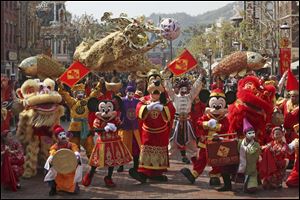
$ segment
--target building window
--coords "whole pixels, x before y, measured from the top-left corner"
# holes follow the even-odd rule
[[[5,23],[5,37],[6,43],[10,42],[8,41],[9,29],[8,23]]]
[[[10,43],[12,43],[13,30],[13,26],[14,25],[10,24],[10,36],[9,34],[10,39]]]

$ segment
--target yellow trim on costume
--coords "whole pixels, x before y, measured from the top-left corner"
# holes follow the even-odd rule
[[[204,129],[208,129],[208,121],[203,121],[202,125]]]
[[[104,146],[105,148],[105,145],[101,145],[101,148],[99,149],[101,149],[99,153],[98,151],[99,155],[99,167],[104,167],[104,159],[105,153],[104,155],[105,150]]]
[[[143,118],[143,114],[147,105],[142,105],[140,109],[138,114],[138,118],[139,118],[143,120],[145,119],[145,115]]]
[[[199,177],[199,173],[197,171],[193,170],[191,171],[193,172],[191,172],[194,177],[195,178]]]
[[[210,95],[210,97],[220,96],[226,98],[224,93],[212,92]]]
[[[163,127],[162,127],[155,129],[150,128],[148,127],[144,124],[143,123],[142,129],[145,131],[152,133],[160,133],[166,131],[168,128],[166,123]]]
[[[220,131],[222,126],[223,125],[218,123],[214,129],[216,131]]]
[[[203,142],[198,142],[198,147],[202,148],[206,148],[206,144],[202,143]]]
[[[164,109],[166,113],[167,119],[167,121],[170,121],[171,117],[170,111],[168,107],[166,106],[164,106]]]

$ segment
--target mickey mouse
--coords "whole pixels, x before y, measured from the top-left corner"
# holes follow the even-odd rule
[[[198,119],[196,129],[196,134],[198,138],[198,147],[200,148],[199,153],[197,157],[196,156],[191,158],[193,165],[193,170],[186,168],[181,169],[181,173],[192,183],[194,183],[196,179],[203,171],[207,163],[206,142],[214,141],[219,139],[218,134],[224,134],[228,132],[229,126],[229,122],[226,115],[228,111],[227,108],[227,104],[230,104],[234,102],[236,98],[235,93],[229,90],[226,94],[219,88],[212,91],[211,93],[207,90],[203,90],[199,93],[199,97],[202,102],[207,102],[207,107],[203,116]],[[210,179],[210,185],[216,186],[220,185],[220,167],[212,167],[212,169],[209,173]]]
[[[108,167],[108,175],[104,179],[105,185],[108,187],[114,187],[116,186],[112,179],[113,170],[115,166],[125,165],[125,164],[129,163],[132,159],[131,155],[129,151],[125,146],[118,134],[118,127],[121,122],[119,116],[119,111],[121,103],[121,99],[116,96],[111,100],[99,100],[95,98],[91,98],[88,102],[88,106],[89,110],[96,113],[96,118],[93,124],[95,131],[98,136],[96,143],[91,155],[89,162],[91,169],[84,177],[82,183],[85,186],[89,186],[91,182],[96,169],[98,168]]]

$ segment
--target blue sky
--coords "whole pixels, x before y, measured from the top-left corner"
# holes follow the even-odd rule
[[[164,13],[169,14],[179,12],[184,12],[188,14],[193,16],[222,7],[234,1],[66,1],[66,9],[74,15],[80,16],[86,12],[87,14],[91,14],[98,19],[102,16],[104,12],[111,12],[114,14],[113,17],[117,17],[121,12],[127,13],[129,17],[135,17],[143,15],[148,16],[153,13]]]

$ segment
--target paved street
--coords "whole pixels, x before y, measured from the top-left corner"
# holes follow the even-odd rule
[[[233,185],[234,192],[228,192],[220,193],[208,185],[209,180],[208,175],[209,167],[206,168],[204,173],[197,180],[194,185],[189,184],[188,182],[179,171],[183,166],[190,167],[191,165],[185,165],[177,161],[171,160],[171,167],[167,175],[169,179],[168,183],[148,182],[145,184],[141,184],[129,177],[128,172],[130,165],[126,166],[125,171],[121,173],[114,172],[113,179],[117,185],[117,188],[110,189],[105,187],[103,179],[106,174],[106,170],[99,170],[95,176],[91,185],[87,188],[81,185],[80,186],[81,191],[79,195],[72,195],[65,193],[60,193],[57,196],[51,197],[51,199],[57,199],[66,198],[70,199],[91,198],[95,199],[96,198],[114,199],[115,198],[126,199],[149,198],[153,199],[158,198],[180,199],[189,198],[213,198],[217,199],[230,198],[256,198],[260,199],[265,198],[279,198],[284,199],[288,198],[299,199],[299,193],[298,189],[288,189],[285,184],[284,184],[282,189],[267,191],[261,189],[254,195],[244,194],[241,189],[243,185],[237,184]],[[21,181],[22,187],[20,191],[16,192],[6,191],[1,188],[1,199],[38,199],[50,199],[48,195],[49,188],[48,188],[46,183],[43,183],[43,173],[41,169],[39,173],[35,178]],[[87,160],[83,152],[84,162],[84,172],[88,171]]]

